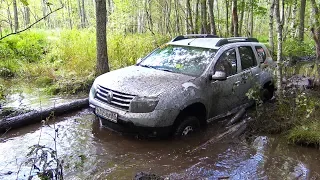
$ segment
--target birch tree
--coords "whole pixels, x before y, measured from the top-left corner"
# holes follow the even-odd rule
[[[283,0],[282,1],[282,6],[280,9],[280,1],[282,0],[274,0],[276,22],[277,26],[276,25],[277,39],[277,67],[276,71],[277,87],[277,94],[281,99],[282,95],[282,77],[283,79],[282,70],[283,63],[282,60],[283,40],[283,35],[284,17],[284,4]],[[280,12],[281,10],[281,14]]]

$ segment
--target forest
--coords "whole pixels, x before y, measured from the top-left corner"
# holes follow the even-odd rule
[[[260,0],[141,0],[98,0],[94,1],[74,0],[0,0],[0,98],[5,101],[6,94],[10,94],[10,88],[6,88],[6,83],[10,82],[30,84],[50,94],[76,94],[80,92],[87,92],[96,76],[109,70],[104,68],[100,73],[97,69],[103,65],[97,58],[97,50],[99,46],[96,42],[101,21],[97,19],[101,13],[106,24],[107,47],[101,47],[107,51],[106,63],[111,70],[135,64],[137,59],[146,55],[152,50],[178,35],[187,34],[213,34],[223,37],[241,36],[254,37],[267,45],[274,59],[277,63],[277,67],[274,71],[277,88],[277,102],[269,106],[256,106],[257,121],[250,127],[255,131],[273,133],[284,133],[290,142],[316,145],[320,145],[320,121],[317,117],[317,110],[319,106],[319,98],[315,87],[312,91],[297,89],[286,90],[286,82],[292,75],[296,75],[310,78],[313,86],[319,84],[320,31],[319,20],[319,2],[315,0],[270,0],[266,1]],[[249,92],[250,97],[256,100],[253,92]]]

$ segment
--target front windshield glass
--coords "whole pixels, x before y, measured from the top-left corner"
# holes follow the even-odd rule
[[[190,75],[193,76],[200,76],[204,71],[208,65],[211,61],[216,51],[217,50],[196,47],[178,46],[168,45],[157,49],[151,54],[142,61],[139,65],[144,67],[153,68],[165,71]]]

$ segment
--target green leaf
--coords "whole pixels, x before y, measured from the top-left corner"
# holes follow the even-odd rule
[[[27,0],[19,0],[24,4],[22,5],[28,6],[29,4]]]

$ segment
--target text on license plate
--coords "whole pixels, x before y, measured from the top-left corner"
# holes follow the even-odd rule
[[[95,111],[97,115],[98,115],[104,118],[105,119],[109,120],[115,123],[117,123],[117,114],[107,110],[103,109],[99,107],[96,107]]]

